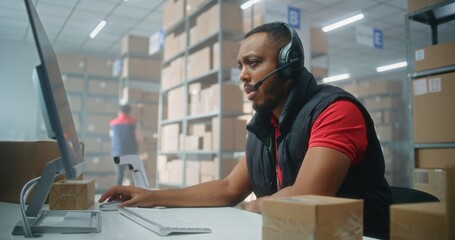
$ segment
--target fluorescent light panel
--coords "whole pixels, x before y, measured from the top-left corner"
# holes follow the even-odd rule
[[[405,61],[401,62],[400,62],[392,64],[381,66],[376,68],[377,73],[378,72],[382,72],[391,70],[399,68],[405,67],[407,66],[407,62]]]
[[[244,10],[250,7],[254,4],[262,0],[250,0],[241,5],[241,9]]]
[[[98,33],[103,29],[106,24],[106,21],[104,20],[102,20],[95,28],[90,34],[90,38],[95,38]]]
[[[361,13],[356,15],[345,19],[332,24],[326,26],[322,28],[323,33],[324,32],[327,32],[341,27],[349,24],[355,22],[364,18],[364,14]]]
[[[325,83],[332,82],[336,81],[343,80],[350,78],[350,74],[346,73],[344,74],[343,74],[327,77],[322,79],[322,82]]]

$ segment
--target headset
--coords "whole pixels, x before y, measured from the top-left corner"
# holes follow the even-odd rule
[[[284,66],[288,66],[289,67],[284,67],[281,71],[282,76],[286,79],[297,76],[302,71],[304,64],[304,52],[302,44],[300,39],[297,34],[295,30],[286,23],[282,22],[278,22],[285,26],[288,30],[290,34],[290,39],[289,43],[282,47],[279,53],[278,57],[278,61],[277,68]]]
[[[281,24],[287,28],[290,34],[290,41],[284,46],[280,50],[278,55],[277,68],[268,74],[262,79],[256,83],[253,87],[253,91],[257,91],[264,81],[277,72],[280,71],[281,76],[285,79],[289,79],[298,76],[303,69],[304,65],[304,52],[303,48],[302,43],[295,30],[286,23],[282,22],[274,22],[280,24]]]

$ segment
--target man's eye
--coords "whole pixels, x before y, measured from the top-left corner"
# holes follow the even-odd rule
[[[249,60],[249,66],[255,66],[257,62],[254,60]]]

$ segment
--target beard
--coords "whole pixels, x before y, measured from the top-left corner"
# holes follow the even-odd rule
[[[264,89],[264,93],[267,97],[263,102],[259,103],[253,103],[253,109],[257,112],[262,113],[271,112],[279,105],[283,98],[285,93],[284,89],[284,85],[283,81],[279,78],[273,78],[275,79],[270,79],[269,85]]]

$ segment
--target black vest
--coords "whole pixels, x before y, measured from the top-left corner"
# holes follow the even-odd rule
[[[349,198],[364,199],[364,234],[373,237],[388,238],[389,220],[389,205],[393,202],[389,186],[384,176],[385,163],[380,143],[376,135],[374,124],[369,114],[362,104],[353,96],[340,88],[328,85],[317,85],[312,74],[305,69],[295,82],[279,120],[279,126],[281,134],[278,140],[278,153],[283,179],[283,187],[293,185],[307,150],[312,126],[319,114],[335,101],[342,99],[348,100],[356,104],[361,111],[365,119],[367,130],[368,147],[364,159],[360,164],[351,166],[336,196]],[[274,194],[277,190],[276,183],[276,172],[274,152],[272,148],[274,139],[274,129],[270,122],[271,113],[256,113],[247,125],[248,135],[246,147],[246,153],[250,183],[256,196],[260,197]]]

